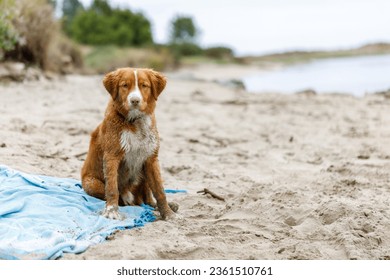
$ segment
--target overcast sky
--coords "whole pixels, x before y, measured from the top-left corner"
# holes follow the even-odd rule
[[[129,7],[135,11],[142,11],[152,23],[154,40],[161,43],[167,42],[169,34],[169,23],[175,15],[181,15],[192,16],[201,33],[199,43],[203,46],[225,45],[233,48],[238,55],[253,54],[262,54],[272,52],[289,50],[326,49],[355,47],[366,43],[382,41],[390,42],[390,0],[163,0],[141,0],[137,1],[125,0],[110,0],[111,6]],[[89,5],[93,0],[81,0],[82,4]]]

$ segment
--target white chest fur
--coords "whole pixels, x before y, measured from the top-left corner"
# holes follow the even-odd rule
[[[141,178],[141,172],[146,159],[150,157],[156,150],[158,145],[158,140],[156,131],[151,128],[151,121],[150,117],[146,116],[136,121],[136,131],[134,132],[129,130],[121,132],[120,142],[121,146],[125,153],[124,162],[124,166],[127,170],[125,172],[132,184],[137,185]]]

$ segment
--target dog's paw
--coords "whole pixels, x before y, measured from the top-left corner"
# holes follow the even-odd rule
[[[175,214],[171,216],[168,218],[169,220],[178,221],[182,221],[184,220],[184,216],[180,214],[175,213]]]
[[[106,206],[106,207],[103,212],[102,215],[103,216],[106,218],[111,219],[120,220],[121,218],[121,217],[118,211],[118,208],[113,206]]]
[[[162,219],[167,221],[170,220],[174,221],[175,220],[179,220],[183,219],[183,216],[179,214],[175,213],[170,209],[168,210],[171,210],[164,213],[159,212],[161,213],[160,214]]]
[[[176,213],[177,212],[179,208],[179,204],[174,202],[169,202],[168,204],[172,211]]]

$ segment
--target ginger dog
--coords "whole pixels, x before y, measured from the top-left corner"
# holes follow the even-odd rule
[[[112,97],[109,101],[103,121],[91,135],[89,150],[81,172],[82,183],[84,191],[92,196],[106,200],[106,206],[102,215],[112,219],[120,219],[118,208],[119,203],[126,205],[139,205],[143,203],[154,205],[152,194],[156,200],[158,209],[163,219],[171,217],[175,214],[168,205],[162,183],[158,161],[159,139],[154,111],[158,97],[166,86],[166,78],[158,72],[148,69],[121,68],[107,74],[103,80],[103,84]]]

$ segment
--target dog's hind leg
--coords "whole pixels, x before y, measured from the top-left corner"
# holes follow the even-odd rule
[[[104,183],[100,180],[96,178],[90,176],[86,176],[86,177],[82,179],[82,186],[84,190],[88,195],[104,200],[105,198],[105,187]]]
[[[142,198],[145,204],[149,205],[154,208],[156,208],[156,204],[154,201],[153,197],[152,192],[148,184],[148,181],[146,180],[144,180],[144,184],[140,187],[140,192],[142,196]]]
[[[154,209],[155,205],[155,204],[152,197],[152,194],[149,188],[146,188],[145,183],[143,180],[140,184],[136,185],[131,185],[130,187],[126,188],[122,191],[121,192],[121,197],[124,204],[125,205],[138,205],[147,204],[153,207]]]

